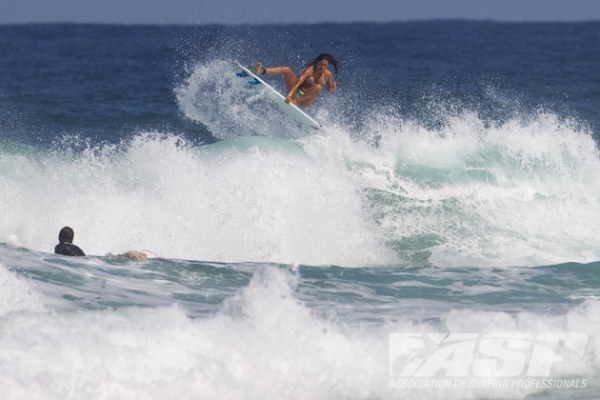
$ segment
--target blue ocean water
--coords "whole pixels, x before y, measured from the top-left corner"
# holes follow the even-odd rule
[[[259,399],[516,398],[593,399],[600,397],[600,246],[596,229],[600,220],[600,81],[598,77],[600,23],[509,23],[462,21],[431,21],[411,23],[220,26],[0,25],[0,385],[4,398]],[[260,88],[250,86],[229,61],[291,66],[298,74],[306,63],[321,52],[331,52],[341,63],[336,93],[324,93],[307,112],[326,127],[320,133],[303,128],[262,98]],[[89,256],[71,259],[52,254],[59,230],[67,224],[75,229],[75,241]],[[113,256],[133,249],[146,251],[150,259],[137,262]],[[283,92],[283,79],[268,76],[269,83]]]

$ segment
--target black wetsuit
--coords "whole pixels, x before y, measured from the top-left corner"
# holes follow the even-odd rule
[[[55,246],[54,253],[57,254],[69,256],[85,256],[85,253],[77,246],[69,242],[62,242]]]

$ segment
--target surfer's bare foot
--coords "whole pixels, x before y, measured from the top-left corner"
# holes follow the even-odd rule
[[[255,70],[254,68],[255,75],[261,75],[266,73],[266,69],[262,67],[262,63],[258,62],[255,65]]]

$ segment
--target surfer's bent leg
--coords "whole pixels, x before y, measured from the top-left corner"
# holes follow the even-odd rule
[[[294,86],[296,84],[297,78],[295,74],[290,67],[286,66],[281,67],[276,67],[264,68],[265,73],[271,75],[283,75],[285,80],[288,91],[290,91]]]
[[[319,95],[322,89],[322,85],[318,84],[306,89],[302,88],[304,94],[294,103],[299,106],[306,107],[311,105],[316,99]]]

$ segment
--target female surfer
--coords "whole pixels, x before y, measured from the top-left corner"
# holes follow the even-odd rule
[[[255,75],[267,74],[272,75],[283,75],[285,79],[287,88],[289,92],[285,99],[286,103],[290,103],[305,107],[309,106],[316,100],[325,84],[329,93],[333,92],[337,86],[332,73],[327,67],[331,64],[334,68],[337,76],[339,67],[339,63],[334,57],[329,54],[324,53],[312,60],[298,78],[291,68],[287,66],[264,68],[260,62],[256,63],[255,68]]]

